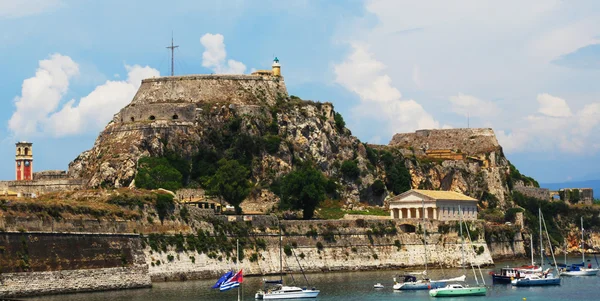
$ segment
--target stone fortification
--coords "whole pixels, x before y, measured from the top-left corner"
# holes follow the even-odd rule
[[[263,99],[269,104],[274,104],[278,96],[287,97],[287,91],[282,77],[267,77],[251,75],[190,75],[184,76],[152,78],[143,80],[139,89],[130,105],[157,103],[175,103],[246,104],[260,104]]]
[[[500,146],[491,128],[470,128],[466,129],[419,130],[414,133],[403,133],[395,134],[389,144],[390,146],[412,150],[418,155],[424,155],[427,150],[452,150],[458,153],[463,153],[467,155],[474,155],[483,154],[498,150]]]
[[[549,189],[545,188],[532,187],[519,185],[513,188],[513,190],[518,192],[526,196],[535,198],[541,200],[548,201],[550,198],[551,194]]]
[[[345,271],[409,268],[422,267],[425,261],[422,234],[399,231],[394,234],[372,234],[372,228],[382,224],[402,229],[405,222],[370,220],[362,220],[354,221],[341,220],[337,221],[281,221],[286,233],[283,239],[283,246],[292,246],[304,270],[310,272]],[[207,279],[217,277],[234,265],[233,261],[224,255],[220,258],[211,258],[206,254],[200,254],[194,251],[179,252],[170,247],[167,252],[156,252],[147,247],[145,251],[150,274],[153,281],[163,281],[193,279]],[[446,234],[438,233],[439,222],[427,222],[428,236],[428,265],[436,267],[455,267],[460,265],[462,260],[461,240],[455,231]],[[263,275],[279,273],[279,237],[276,230],[271,227],[265,233],[253,235],[266,241],[266,250],[245,250],[243,260],[240,265],[246,275]],[[477,264],[486,265],[493,264],[493,260],[483,237],[474,237],[473,247],[482,250],[477,255],[467,242],[465,254],[466,260]],[[293,255],[284,255],[285,271],[299,272],[300,268]],[[270,222],[268,218],[251,220],[258,225]],[[418,222],[410,221],[413,230]],[[477,228],[482,229],[483,223],[476,223]],[[317,231],[309,236],[307,231]],[[257,260],[250,260],[254,255]]]
[[[47,193],[62,191],[70,191],[82,188],[84,182],[80,179],[73,179],[65,177],[58,177],[54,178],[36,173],[41,179],[40,180],[26,181],[0,181],[0,193],[5,192],[7,193],[12,192],[18,193],[22,196],[38,196]]]
[[[0,259],[2,263],[2,274],[0,274],[0,298],[19,297],[35,295],[115,289],[150,287],[151,283],[139,235],[38,233],[25,233],[3,232],[0,236]]]
[[[510,164],[504,155],[492,129],[486,128],[468,129],[420,130],[413,133],[402,133],[394,135],[388,147],[397,150],[410,159],[405,162],[411,174],[412,188],[457,191],[482,201],[480,205],[487,206],[491,201],[504,208],[511,207],[506,201],[511,192],[506,180],[510,173]]]

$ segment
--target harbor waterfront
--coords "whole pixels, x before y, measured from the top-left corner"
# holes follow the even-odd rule
[[[406,271],[387,271],[343,272],[317,273],[309,275],[310,282],[321,290],[321,294],[315,300],[434,300],[426,291],[396,291],[392,289],[393,277]],[[23,300],[56,301],[89,301],[106,300],[119,301],[123,300],[132,301],[174,301],[201,300],[205,301],[220,300],[234,300],[238,297],[236,291],[221,292],[217,289],[209,289],[217,279],[180,282],[170,282],[154,283],[152,288],[117,291],[58,295],[29,298]],[[459,297],[451,298],[447,300],[521,300],[526,297],[527,301],[543,300],[547,301],[556,300],[598,300],[598,295],[594,288],[600,287],[600,277],[567,277],[562,280],[562,285],[554,287],[514,287],[509,284],[491,285],[492,281],[489,272],[507,265],[515,266],[525,263],[521,261],[505,261],[497,262],[497,268],[490,268],[482,269],[488,288],[487,296]],[[243,300],[254,300],[254,294],[261,286],[262,277],[246,277],[243,283]],[[461,269],[436,269],[430,271],[430,277],[453,277],[458,276],[462,273]],[[373,285],[380,281],[385,287],[381,289],[374,289]],[[297,284],[303,282],[302,275],[295,275]],[[573,257],[568,260],[574,263],[581,258]],[[473,284],[470,279],[467,283]]]

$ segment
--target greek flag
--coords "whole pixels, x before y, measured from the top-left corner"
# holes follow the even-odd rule
[[[229,271],[218,279],[218,280],[214,286],[212,286],[213,289],[218,288],[220,288],[221,284],[222,284],[230,278],[232,277],[233,273],[233,271]]]
[[[226,291],[239,286],[243,281],[243,271],[241,270],[238,272],[232,277],[226,280],[225,282],[221,283],[220,288],[219,286],[220,291]]]

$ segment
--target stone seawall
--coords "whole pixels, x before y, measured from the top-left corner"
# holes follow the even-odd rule
[[[82,292],[123,289],[151,287],[151,280],[148,274],[147,266],[139,266],[131,267],[71,270],[40,272],[4,273],[0,274],[0,297],[7,298],[54,294]]]
[[[0,276],[0,297],[20,297],[37,295],[130,288],[152,286],[140,239],[138,235],[75,233],[68,234],[60,233],[44,233],[34,232],[28,233],[2,232],[0,236],[0,261],[2,272]]]
[[[283,221],[282,226],[286,232],[283,241],[289,255],[283,254],[285,270],[298,272],[300,268],[291,250],[295,253],[304,270],[310,272],[345,271],[409,268],[424,266],[425,261],[422,234],[398,232],[394,234],[372,234],[371,226],[382,223],[378,220],[366,220],[363,227],[359,227],[348,221]],[[215,278],[235,265],[233,259],[222,253],[210,257],[206,254],[200,254],[194,250],[177,251],[171,246],[166,252],[151,250],[148,246],[145,250],[150,275],[153,281],[167,281],[193,279]],[[279,235],[270,228],[263,234],[254,234],[252,238],[260,238],[266,242],[266,249],[244,249],[244,257],[240,264],[246,275],[267,275],[279,272]],[[460,265],[462,260],[461,241],[457,234],[451,231],[445,234],[437,233],[437,223],[431,223],[427,226],[433,233],[428,236],[427,256],[429,265],[435,267],[455,267]],[[492,256],[482,236],[475,238],[473,245],[466,244],[465,255],[468,261],[483,265],[493,264]],[[251,223],[269,223],[265,218]],[[319,234],[308,235],[304,233],[311,230]],[[395,227],[403,229],[399,222]]]

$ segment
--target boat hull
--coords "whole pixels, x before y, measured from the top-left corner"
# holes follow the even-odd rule
[[[521,279],[517,279],[511,282],[513,286],[523,287],[528,286],[547,286],[558,285],[562,284],[560,278],[548,278],[534,279],[525,278]]]
[[[434,289],[429,292],[430,296],[435,297],[445,297],[468,296],[485,296],[487,293],[487,287],[466,287],[464,288],[444,288]]]
[[[316,298],[320,292],[319,290],[304,290],[300,292],[282,292],[274,291],[272,292],[258,293],[255,295],[255,299],[269,300],[284,299],[291,299],[312,298]]]
[[[596,276],[598,273],[599,269],[582,269],[578,271],[569,271],[563,272],[559,275],[564,276]]]
[[[408,282],[406,283],[402,283],[394,285],[393,288],[395,290],[425,290],[439,288],[446,286],[446,282]]]

